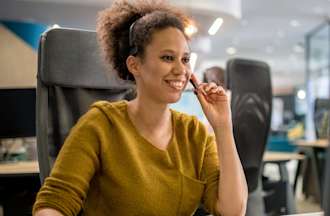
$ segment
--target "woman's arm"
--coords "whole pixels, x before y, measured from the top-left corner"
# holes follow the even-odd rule
[[[38,210],[37,210],[35,214],[33,215],[36,216],[63,216],[63,214],[62,214],[58,211],[54,209],[50,208],[42,208]]]
[[[214,128],[215,136],[218,149],[218,156],[219,160],[221,177],[219,178],[218,191],[217,209],[222,215],[227,216],[244,216],[246,211],[247,198],[248,194],[247,184],[241,163],[237,152],[236,147],[233,136],[231,124],[220,128]]]
[[[203,111],[214,131],[216,140],[220,171],[219,175],[218,192],[217,201],[215,207],[220,214],[226,216],[245,216],[248,192],[246,180],[236,147],[233,135],[232,123],[230,105],[228,96],[224,89],[220,86],[218,86],[214,83],[200,83],[198,87],[195,91],[202,107]],[[192,73],[192,79],[194,83],[199,83],[197,77]]]

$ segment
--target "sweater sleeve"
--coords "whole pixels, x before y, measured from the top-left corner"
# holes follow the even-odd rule
[[[100,110],[96,108],[93,108],[79,119],[78,123],[73,127],[63,146],[60,151],[50,175],[45,181],[37,196],[36,203],[34,204],[33,213],[40,208],[52,208],[57,210],[66,216],[78,214],[82,207],[87,195],[90,181],[100,166],[99,161],[100,144],[99,140],[99,130],[106,118]]]
[[[207,211],[213,215],[219,215],[215,208],[218,195],[219,176],[219,164],[218,160],[217,147],[214,136],[208,135],[206,142],[204,158],[203,162],[201,175],[202,179],[206,181],[206,184],[202,200],[204,207]]]

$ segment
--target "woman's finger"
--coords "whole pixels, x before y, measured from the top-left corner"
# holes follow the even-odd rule
[[[217,84],[213,82],[209,83],[207,83],[207,85],[205,89],[206,92],[210,91],[212,89],[217,87]]]
[[[213,88],[211,89],[211,93],[221,93],[225,94],[226,93],[223,87],[219,86],[215,87],[217,88]]]

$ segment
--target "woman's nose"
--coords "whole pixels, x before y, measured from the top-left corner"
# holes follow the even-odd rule
[[[175,71],[175,74],[180,74],[178,75],[185,74],[189,73],[189,69],[188,65],[185,64],[181,62],[178,62],[176,65],[176,67],[174,71]]]

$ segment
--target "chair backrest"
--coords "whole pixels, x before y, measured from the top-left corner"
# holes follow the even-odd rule
[[[231,91],[231,104],[234,136],[239,155],[243,166],[248,185],[249,193],[257,189],[259,176],[261,170],[263,154],[264,152],[270,127],[272,107],[272,93],[270,73],[270,68],[266,63],[258,61],[242,59],[232,59],[227,62],[226,79],[227,86]]]
[[[68,29],[59,28],[49,30],[42,35],[40,41],[38,60],[37,105],[37,116],[36,114],[38,158],[41,182],[48,176],[59,151],[72,126],[76,123],[80,116],[86,112],[91,104],[98,100],[107,100],[112,101],[122,99],[131,100],[134,96],[134,89],[132,83],[120,80],[116,74],[108,71],[104,65],[99,49],[95,32],[75,29]]]
[[[329,115],[328,111],[330,110],[330,99],[322,98],[316,98],[314,104],[314,120],[315,134],[317,139],[324,139],[328,137],[329,123]]]

